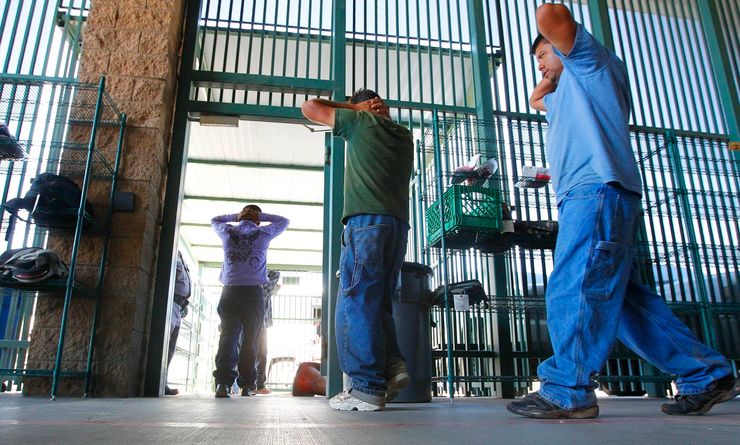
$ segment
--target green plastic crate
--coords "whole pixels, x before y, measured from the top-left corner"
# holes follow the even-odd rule
[[[481,237],[491,234],[499,233],[501,228],[501,201],[498,190],[484,187],[457,185],[453,185],[445,191],[443,197],[445,204],[445,219],[446,240],[449,248],[464,248],[471,247]],[[427,235],[427,241],[430,246],[437,246],[441,239],[441,224],[439,214],[439,201],[435,201],[426,211]]]

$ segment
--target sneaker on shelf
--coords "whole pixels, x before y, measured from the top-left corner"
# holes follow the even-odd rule
[[[166,395],[177,395],[179,394],[179,390],[175,388],[171,388],[168,386],[166,386],[164,393]]]
[[[597,417],[599,413],[599,409],[598,405],[582,408],[569,410],[561,408],[540,396],[538,392],[534,392],[521,399],[510,402],[507,406],[507,410],[515,414],[531,418],[546,419],[588,419]]]
[[[256,394],[256,390],[253,388],[248,388],[244,387],[246,388],[242,388],[240,393],[242,397],[253,396]]]
[[[410,376],[404,361],[398,361],[390,366],[385,373],[386,385],[387,385],[386,402],[390,402],[397,397],[401,390],[409,384],[410,380]]]
[[[271,389],[266,387],[264,387],[256,389],[256,394],[260,395],[264,395],[271,394]]]
[[[329,402],[330,407],[336,410],[345,411],[378,411],[383,410],[384,406],[372,404],[358,399],[353,396],[347,391],[343,391],[330,399]]]
[[[228,385],[224,384],[217,384],[215,393],[215,397],[218,398],[230,398],[230,390]]]
[[[661,410],[665,413],[671,415],[698,415],[705,414],[716,404],[731,400],[740,394],[740,386],[738,386],[734,376],[731,374],[721,379],[716,381],[712,389],[703,393],[686,395],[677,395],[675,399],[675,403],[662,405]]]

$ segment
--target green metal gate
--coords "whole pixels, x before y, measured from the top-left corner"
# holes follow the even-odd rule
[[[493,134],[482,150],[473,145],[442,154],[440,170],[445,172],[476,153],[499,158],[502,195],[517,208],[518,217],[525,220],[558,219],[550,190],[524,191],[511,187],[525,165],[547,165],[542,141],[546,126],[543,116],[530,110],[526,99],[539,78],[528,48],[536,33],[534,10],[543,1],[463,0],[349,0],[252,0],[202,0],[196,27],[188,30],[192,43],[192,70],[188,72],[187,114],[216,113],[268,120],[301,120],[300,103],[315,96],[339,99],[361,86],[377,90],[391,105],[394,117],[412,129],[418,147],[411,203],[413,217],[408,259],[433,265],[440,280],[442,252],[426,246],[425,212],[442,175],[436,174],[429,142],[435,116],[463,121],[471,117],[490,126]],[[727,150],[729,138],[738,140],[738,46],[734,31],[738,24],[739,1],[714,2],[707,0],[566,0],[576,19],[627,62],[635,108],[631,119],[634,150],[640,163],[644,184],[645,228],[642,247],[645,278],[655,286],[706,342],[713,342],[737,364],[738,240],[738,157]],[[440,354],[435,366],[439,395],[450,390],[443,382],[453,375],[454,393],[511,396],[526,389],[540,360],[550,354],[542,301],[553,261],[548,250],[514,250],[503,256],[466,251],[447,252],[449,281],[479,277],[489,295],[489,307],[454,315],[448,336],[442,329],[443,313],[434,312],[438,327],[433,341]],[[326,190],[324,327],[331,322],[338,248],[338,210],[342,201],[343,149],[336,139],[327,148]],[[666,382],[667,376],[650,376],[654,371],[619,349],[610,360],[602,379],[611,393],[660,393],[664,388],[643,382]],[[443,356],[454,350],[454,370]]]

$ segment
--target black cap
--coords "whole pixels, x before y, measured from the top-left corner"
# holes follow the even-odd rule
[[[530,53],[531,55],[535,55],[535,51],[538,46],[542,41],[546,41],[546,39],[542,34],[538,33],[537,37],[534,40],[532,44],[530,49]]]

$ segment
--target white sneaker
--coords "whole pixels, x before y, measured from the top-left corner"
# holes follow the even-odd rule
[[[389,367],[386,373],[386,383],[387,387],[386,398],[386,402],[390,402],[397,397],[401,390],[409,384],[410,380],[410,376],[408,372],[404,361],[399,361]]]
[[[384,406],[371,404],[372,403],[365,402],[354,397],[346,391],[343,391],[330,399],[329,402],[330,407],[336,410],[345,411],[351,411],[355,410],[360,411],[378,411],[383,410]]]

